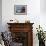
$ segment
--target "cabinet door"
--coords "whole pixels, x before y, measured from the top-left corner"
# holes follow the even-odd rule
[[[14,42],[20,44],[22,44],[22,46],[28,46],[28,32],[13,32],[12,35],[13,39],[12,37],[13,41]]]

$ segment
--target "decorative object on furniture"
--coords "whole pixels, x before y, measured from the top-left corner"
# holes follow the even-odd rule
[[[20,22],[16,19],[12,19],[8,22],[11,23],[18,23]]]
[[[25,23],[30,23],[30,20],[26,20]]]
[[[33,29],[32,31],[33,26],[32,28],[33,23],[6,23],[10,26],[8,27],[10,32],[11,32],[12,36],[12,40],[15,44],[13,45],[24,46],[33,46]]]
[[[27,5],[14,5],[14,14],[17,15],[26,15],[27,13]]]
[[[45,37],[42,27],[41,28],[39,24],[39,28],[35,28],[37,29],[37,34],[35,35],[38,35],[39,45],[40,46],[45,46]]]

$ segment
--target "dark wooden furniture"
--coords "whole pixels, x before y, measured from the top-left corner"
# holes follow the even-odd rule
[[[9,27],[9,31],[11,31],[12,35],[13,38],[11,38],[15,40],[12,40],[19,43],[23,43],[23,45],[21,46],[33,46],[33,29],[32,31],[33,26],[32,28],[33,23],[6,23],[9,25],[8,29]]]

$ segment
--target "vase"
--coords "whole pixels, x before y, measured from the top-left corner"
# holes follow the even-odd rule
[[[39,46],[45,46],[45,41],[41,40],[39,40]]]

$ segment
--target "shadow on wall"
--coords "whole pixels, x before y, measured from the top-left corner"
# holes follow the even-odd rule
[[[2,28],[1,30],[2,26],[2,0],[0,0],[0,31],[2,31]]]
[[[40,0],[40,10],[41,12],[46,14],[46,0]]]

